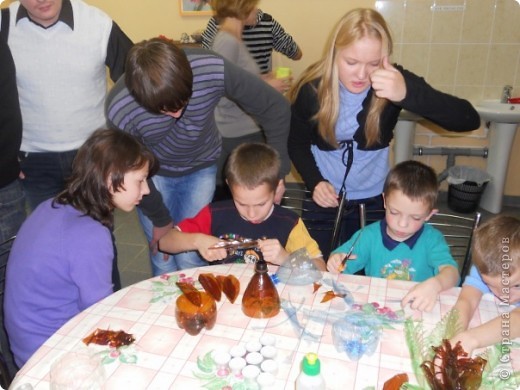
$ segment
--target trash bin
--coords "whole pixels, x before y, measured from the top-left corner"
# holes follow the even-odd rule
[[[447,180],[449,184],[448,193],[448,207],[456,212],[465,213],[471,213],[477,210],[482,195],[488,183],[492,177],[486,172],[474,167],[461,165],[449,167]]]

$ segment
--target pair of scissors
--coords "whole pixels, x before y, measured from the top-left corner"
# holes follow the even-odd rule
[[[258,240],[246,239],[242,241],[234,240],[230,241],[224,240],[217,243],[210,247],[208,248],[211,249],[218,249],[223,248],[228,250],[233,249],[244,249],[255,248],[258,244]]]
[[[349,259],[353,252],[355,246],[362,234],[362,230],[361,228],[358,235],[352,244],[349,250],[342,260],[340,268],[340,272],[342,272],[345,268],[347,260]]]

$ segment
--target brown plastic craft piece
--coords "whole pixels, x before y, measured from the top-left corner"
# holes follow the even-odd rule
[[[191,303],[196,306],[201,306],[202,302],[202,297],[201,299],[200,291],[196,289],[193,285],[193,284],[185,282],[177,282],[176,284],[182,292]]]
[[[459,342],[453,348],[448,340],[443,340],[443,343],[437,347],[432,347],[435,353],[433,360],[422,363],[421,367],[432,390],[456,390],[460,389],[469,390],[475,390],[479,389],[482,379],[482,374],[487,361],[478,355],[476,358],[469,358]]]
[[[83,339],[83,341],[87,346],[91,343],[102,345],[107,345],[114,348],[117,348],[124,345],[127,346],[133,343],[136,339],[132,335],[125,332],[121,330],[120,331],[104,330],[98,328],[92,333],[88,336]]]
[[[225,276],[221,275],[217,275],[216,277],[218,281],[221,286],[222,291],[226,296],[231,303],[234,303],[240,291],[240,283],[238,279],[233,275],[229,275]]]
[[[400,373],[402,374],[397,374],[393,377],[386,381],[383,386],[383,390],[399,390],[403,384],[408,382],[409,378],[407,374],[405,373]]]
[[[213,274],[209,273],[203,273],[199,275],[198,280],[204,289],[210,296],[217,301],[220,301],[221,298],[222,288],[218,280]]]
[[[343,293],[337,293],[332,290],[325,292],[323,299],[322,297],[321,303],[323,303],[331,300],[336,297],[343,298],[347,295]]]

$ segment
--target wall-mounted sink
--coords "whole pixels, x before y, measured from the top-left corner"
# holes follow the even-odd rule
[[[487,163],[487,171],[493,179],[487,186],[480,202],[482,208],[493,213],[497,213],[501,211],[508,164],[515,134],[520,121],[520,104],[501,103],[497,100],[484,100],[473,104],[482,119],[489,127],[489,139]],[[395,128],[394,159],[395,164],[413,158],[413,154],[416,122],[423,118],[406,110],[402,110]]]
[[[394,136],[394,163],[396,164],[403,161],[409,160],[413,158],[413,152],[415,133],[416,122],[422,119],[422,117],[416,114],[406,110],[401,110],[399,116],[395,129]]]
[[[423,118],[419,115],[414,113],[403,109],[402,111],[401,109],[399,116],[399,120],[410,121],[411,121],[415,122]]]
[[[499,100],[484,100],[480,102],[475,104],[475,108],[480,115],[483,120],[488,122],[507,123],[520,123],[520,104],[501,103]]]

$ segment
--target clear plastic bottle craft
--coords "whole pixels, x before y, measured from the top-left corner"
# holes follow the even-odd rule
[[[333,324],[332,333],[333,340],[335,347],[338,352],[345,352],[350,359],[354,361],[358,360],[364,355],[370,355],[374,353],[379,342],[381,331],[379,322],[363,312],[348,313],[343,319],[337,321]]]
[[[316,266],[314,261],[310,256],[306,248],[300,248],[290,254],[286,260],[280,266],[276,274],[276,279],[284,283],[294,285],[305,285],[320,281],[323,275]]]

